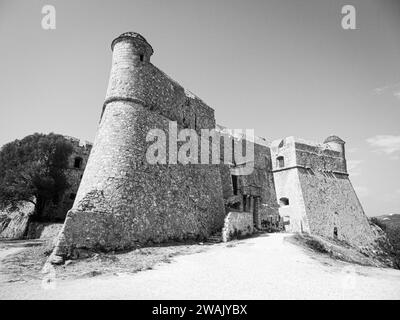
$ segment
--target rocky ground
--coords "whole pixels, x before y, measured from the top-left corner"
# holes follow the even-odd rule
[[[144,248],[125,253],[100,255],[81,261],[68,262],[65,266],[57,267],[42,274],[40,270],[45,260],[46,244],[33,242],[15,244],[3,243],[0,248],[0,299],[400,299],[400,270],[372,267],[341,261],[295,241],[292,234],[262,234],[251,238],[216,244],[170,244],[158,247]]]
[[[96,254],[87,259],[79,260],[68,260],[64,265],[53,267],[57,275],[57,279],[78,279],[102,275],[114,275],[120,273],[135,273],[141,271],[152,269],[156,264],[163,263],[170,263],[173,257],[177,255],[195,253],[203,251],[207,245],[195,243],[170,243],[151,247],[147,247],[127,252],[100,254]],[[46,275],[44,268],[47,259],[52,250],[51,239],[46,240],[34,240],[0,241],[0,284],[17,282],[26,283],[32,280],[42,280]]]

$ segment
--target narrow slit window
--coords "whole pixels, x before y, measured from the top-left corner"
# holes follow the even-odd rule
[[[334,229],[333,234],[335,239],[339,238],[338,237],[338,231],[337,227],[334,227]]]
[[[237,176],[233,175],[232,176],[232,183],[233,191],[234,195],[237,195],[238,193],[238,181]]]
[[[285,165],[284,157],[283,156],[279,156],[278,158],[277,156],[277,167],[279,168],[283,168]]]

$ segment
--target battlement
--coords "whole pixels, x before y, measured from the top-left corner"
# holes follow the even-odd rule
[[[284,139],[272,142],[271,147],[273,171],[287,170],[293,168],[303,168],[307,170],[311,170],[325,172],[330,172],[340,174],[347,174],[347,169],[344,148],[344,141],[340,139],[340,145],[341,149],[335,146],[332,146],[332,142],[320,143],[311,142],[293,137],[289,137]]]

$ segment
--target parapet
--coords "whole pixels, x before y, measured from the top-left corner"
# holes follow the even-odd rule
[[[272,141],[271,150],[274,170],[286,170],[292,168],[300,168],[316,170],[329,171],[340,173],[347,174],[346,161],[344,157],[344,141],[335,136],[331,136],[322,143],[317,143],[293,137],[288,137],[284,139]]]
[[[135,47],[143,49],[142,52],[145,55],[149,58],[154,52],[153,48],[152,47],[143,36],[138,33],[134,32],[125,32],[113,40],[111,44],[111,49],[114,50],[115,45],[120,42],[123,41],[131,42],[131,43],[135,44]]]
[[[335,135],[333,135],[329,136],[329,137],[325,139],[324,143],[326,144],[331,142],[335,142],[341,144],[345,144],[345,141],[344,141],[339,137]]]
[[[324,144],[328,145],[332,150],[339,152],[342,158],[345,159],[345,141],[335,135],[332,135],[325,139]]]

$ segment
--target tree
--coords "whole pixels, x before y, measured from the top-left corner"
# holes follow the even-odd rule
[[[65,174],[65,170],[68,165],[68,159],[73,149],[71,143],[61,135],[51,133],[47,135],[36,133],[26,137],[21,140],[16,140],[3,146],[0,151],[0,206],[4,207],[9,205],[14,206],[21,201],[28,201],[34,203],[35,207],[35,218],[39,219],[46,205],[51,202],[57,203],[62,195],[69,186]]]

